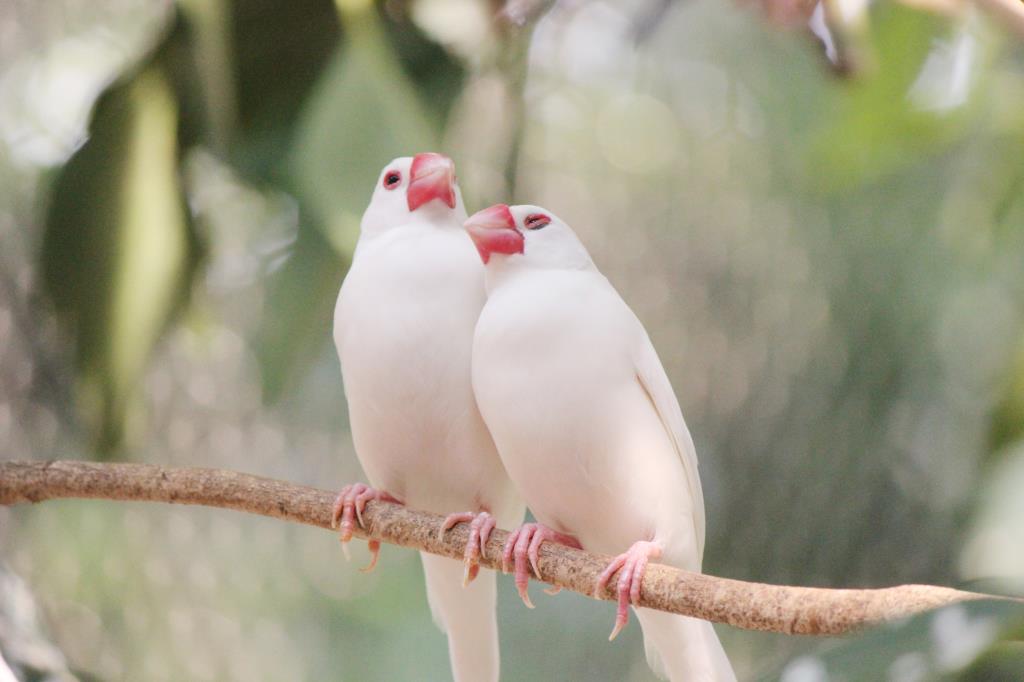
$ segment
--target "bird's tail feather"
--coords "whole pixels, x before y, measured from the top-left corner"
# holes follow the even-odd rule
[[[464,565],[460,561],[428,554],[421,553],[426,581],[428,600],[435,622],[447,634],[450,660],[454,682],[494,682],[498,680],[500,667],[496,613],[496,574],[491,570],[482,569],[474,582],[463,588]]]
[[[735,673],[710,622],[648,609],[637,609],[636,614],[643,630],[645,649],[649,665],[656,674],[673,682],[736,682]]]

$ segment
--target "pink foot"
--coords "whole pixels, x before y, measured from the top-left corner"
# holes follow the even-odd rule
[[[470,532],[465,549],[464,556],[465,571],[463,582],[464,587],[469,585],[477,576],[479,572],[479,560],[482,556],[486,559],[485,548],[491,532],[496,525],[496,521],[486,510],[478,513],[470,512],[453,513],[447,516],[438,533],[438,538],[442,539],[445,532],[460,522],[470,522]]]
[[[558,532],[539,523],[527,523],[510,533],[504,548],[502,562],[503,571],[508,573],[514,556],[514,569],[515,583],[521,599],[528,608],[535,608],[528,596],[528,585],[530,574],[526,563],[532,566],[535,577],[540,577],[539,562],[539,547],[546,539],[568,546],[583,549],[576,538]],[[545,591],[551,594],[557,593],[560,589],[556,587]]]
[[[637,541],[626,552],[616,557],[597,578],[594,589],[594,597],[599,599],[607,586],[613,574],[621,569],[617,584],[618,606],[614,628],[608,640],[613,640],[628,622],[628,608],[631,603],[636,604],[639,600],[641,584],[649,559],[661,557],[662,549],[660,544],[648,541]]]
[[[334,502],[331,527],[339,530],[339,536],[346,558],[350,558],[347,543],[351,540],[357,519],[360,526],[365,527],[362,514],[367,502],[371,500],[387,501],[401,504],[401,501],[395,498],[386,492],[377,490],[361,483],[345,485]],[[371,554],[371,562],[361,570],[365,572],[371,571],[376,565],[380,550],[380,540],[370,539],[367,544]]]

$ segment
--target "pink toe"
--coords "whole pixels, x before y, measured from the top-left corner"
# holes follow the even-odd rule
[[[622,573],[618,582],[617,589],[618,600],[615,623],[613,630],[608,641],[614,640],[628,622],[628,612],[630,588],[632,572],[633,567],[632,562],[628,561],[622,570]]]
[[[356,497],[354,503],[355,514],[360,526],[365,528],[365,523],[362,515],[368,498],[366,492],[363,492]]]
[[[503,550],[502,561],[502,566],[503,572],[507,573],[510,572],[514,548],[522,531],[522,527],[512,530],[507,539]]]
[[[385,500],[401,504],[401,502],[386,492],[379,491],[362,483],[357,483],[344,486],[336,498],[332,507],[332,527],[339,530],[339,537],[347,559],[349,555],[347,544],[352,538],[357,526],[366,528],[363,514],[366,504],[371,500]],[[379,552],[380,541],[370,540],[369,545],[372,555],[370,564],[362,570],[368,571],[372,569],[376,563]]]
[[[470,512],[459,512],[450,514],[446,517],[438,531],[437,540],[443,540],[444,534],[449,530],[459,523],[472,520],[474,515]]]
[[[479,557],[479,544],[480,540],[479,535],[479,527],[471,524],[470,532],[464,553],[464,560],[468,563],[473,562]]]
[[[616,570],[621,570],[616,587],[617,606],[615,624],[609,639],[614,639],[628,622],[628,613],[629,605],[638,603],[644,575],[650,558],[660,556],[662,550],[659,544],[649,541],[640,541],[631,546],[627,552],[616,557],[602,573],[595,582],[595,596],[599,596]]]
[[[601,594],[606,588],[611,576],[623,566],[626,560],[626,555],[619,555],[610,563],[598,577],[595,583],[594,594],[595,598],[601,598]]]
[[[614,627],[609,637],[608,641],[612,641],[615,639],[625,626],[627,621],[625,616],[617,615]]]
[[[509,571],[510,562],[514,562],[515,584],[520,595],[527,607],[534,608],[527,592],[532,567],[533,576],[540,579],[539,556],[540,545],[546,540],[552,540],[568,546],[580,548],[580,544],[574,537],[561,534],[539,523],[526,523],[510,533],[504,546],[502,557],[502,565],[505,572]],[[551,594],[557,592],[558,588],[553,591],[544,590]]]
[[[524,528],[516,543],[514,552],[515,566],[515,583],[522,599],[528,608],[535,608],[528,596],[528,586],[529,580],[528,559],[527,555],[529,544],[535,531],[535,527],[531,524]]]
[[[633,577],[630,588],[630,602],[636,604],[639,600],[642,583],[644,575],[648,562],[648,558],[646,554],[640,557],[637,561],[633,571]]]
[[[354,527],[354,511],[353,506],[350,502],[346,501],[343,508],[342,519],[340,526],[340,536],[342,542],[348,542],[352,538]]]
[[[635,564],[631,559],[626,564],[621,571],[617,586],[617,592],[619,611],[628,614],[627,607],[629,603],[629,599],[633,576],[633,572]]]
[[[486,558],[486,545],[490,537],[491,533],[496,526],[496,521],[492,516],[488,515],[487,519],[482,525],[480,532],[480,540],[479,544],[481,557]]]
[[[371,572],[376,566],[379,557],[381,544],[379,540],[368,540],[368,548],[371,554],[370,562],[360,570],[365,573]]]
[[[463,587],[467,586],[475,580],[479,573],[480,567],[476,562],[465,566],[464,574]]]
[[[332,509],[332,514],[331,525],[332,529],[337,529],[343,511],[344,499],[344,489],[335,499]]]
[[[460,512],[447,515],[442,525],[442,529],[445,531],[449,530],[460,522],[465,522],[474,520],[475,516],[472,512]]]
[[[542,531],[538,531],[533,535],[528,550],[528,556],[536,578],[540,579],[539,560],[539,549],[541,544],[545,539],[545,535]]]
[[[462,512],[450,514],[446,517],[438,531],[438,538],[442,539],[445,532],[460,522],[469,522],[469,532],[463,554],[463,559],[465,566],[462,586],[466,586],[474,580],[479,572],[479,559],[484,553],[483,546],[495,523],[488,512],[484,511],[478,513],[470,512]]]

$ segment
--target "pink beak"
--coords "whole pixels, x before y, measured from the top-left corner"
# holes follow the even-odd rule
[[[480,211],[469,217],[464,226],[474,243],[484,263],[488,263],[492,254],[496,253],[509,255],[524,252],[524,237],[516,228],[514,219],[507,204],[497,204]]]
[[[453,160],[443,155],[435,153],[421,153],[414,156],[410,172],[410,180],[407,190],[407,202],[409,211],[412,212],[433,199],[439,199],[450,208],[454,208],[456,203],[455,190],[455,174]]]

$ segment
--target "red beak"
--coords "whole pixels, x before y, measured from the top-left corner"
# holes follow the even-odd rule
[[[516,228],[514,219],[507,204],[497,204],[473,214],[463,225],[472,239],[484,263],[488,263],[492,253],[509,254],[524,253],[524,237]]]
[[[409,211],[412,212],[433,199],[439,199],[450,208],[454,208],[456,203],[455,190],[455,174],[453,160],[443,155],[435,153],[422,153],[414,156],[410,172],[410,180],[407,190],[407,202]]]

